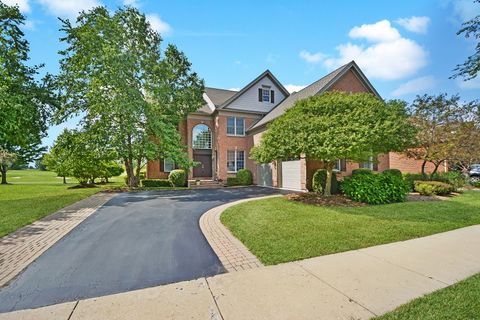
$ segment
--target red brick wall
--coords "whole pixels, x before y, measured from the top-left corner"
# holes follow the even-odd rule
[[[421,168],[423,161],[421,160],[417,160],[409,158],[402,154],[392,152],[389,154],[390,168],[398,169],[404,173],[421,173]],[[426,172],[429,173],[434,170],[434,165],[431,163],[427,163],[426,168]],[[446,168],[441,164],[437,172],[444,172]]]
[[[329,88],[329,91],[334,91],[334,90],[338,91],[353,92],[353,93],[360,92],[369,92],[369,90],[358,77],[354,71],[350,70],[344,74],[333,86]]]

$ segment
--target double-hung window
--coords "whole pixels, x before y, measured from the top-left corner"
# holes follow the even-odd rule
[[[227,153],[227,171],[230,172],[236,172],[239,170],[244,169],[245,165],[245,153],[242,149],[242,151],[236,150],[228,150]]]
[[[263,102],[270,102],[270,90],[268,89],[262,89],[262,98]]]
[[[174,170],[175,168],[175,164],[173,160],[171,159],[166,158],[163,160],[163,164],[164,168],[163,172],[170,172]]]
[[[373,157],[369,157],[369,160],[366,162],[360,163],[359,167],[362,168],[373,170],[375,170],[374,161]]]
[[[227,117],[227,135],[240,136],[244,136],[245,134],[245,123],[244,118],[240,117]]]

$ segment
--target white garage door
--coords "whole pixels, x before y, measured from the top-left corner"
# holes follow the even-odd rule
[[[257,165],[257,185],[260,186],[268,187],[272,187],[272,171],[271,164],[261,164]]]
[[[282,188],[292,190],[301,190],[301,169],[300,160],[296,160],[294,161],[286,161],[282,162],[281,166]]]

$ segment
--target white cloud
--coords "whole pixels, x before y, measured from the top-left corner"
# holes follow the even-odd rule
[[[480,4],[477,3],[471,0],[450,0],[446,2],[451,4],[453,8],[453,12],[455,16],[459,18],[461,22],[464,22],[469,20],[472,19],[478,15],[480,15]]]
[[[394,41],[400,38],[400,34],[396,28],[393,28],[388,20],[383,20],[373,24],[364,24],[359,27],[355,27],[351,29],[349,33],[349,37],[355,39],[365,39],[371,42],[383,42]]]
[[[325,58],[325,55],[320,52],[315,53],[311,53],[305,50],[304,50],[300,52],[299,56],[304,60],[309,63],[317,63],[321,61]]]
[[[420,69],[426,65],[428,54],[425,49],[413,40],[402,37],[396,28],[393,28],[388,20],[383,20],[374,24],[355,27],[349,33],[350,37],[357,39],[364,39],[373,43],[369,45],[347,43],[337,46],[338,56],[325,59],[323,63],[327,68],[332,69],[349,62],[354,59],[368,77],[385,80],[392,80],[401,79],[413,75]]]
[[[425,76],[413,79],[402,84],[395,90],[392,93],[393,96],[401,96],[409,94],[421,93],[425,93],[425,91],[431,89],[435,86],[436,82],[435,78],[432,76]]]
[[[18,5],[20,11],[24,13],[27,13],[31,11],[30,5],[28,0],[2,0],[3,3],[9,6],[13,6]]]
[[[291,93],[300,91],[306,87],[305,85],[300,85],[288,84],[283,86],[287,89],[287,91]]]
[[[430,22],[430,18],[425,16],[417,17],[418,16],[413,16],[409,18],[401,18],[396,21],[396,22],[402,26],[407,30],[415,33],[426,34],[427,32],[428,26]]]
[[[157,14],[149,14],[145,16],[147,20],[150,24],[152,28],[153,29],[162,35],[164,35],[169,34],[172,30],[171,26],[167,23],[162,20]]]
[[[125,6],[129,6],[136,7],[136,8],[140,7],[140,1],[138,0],[124,0],[123,3]]]
[[[101,5],[100,1],[94,0],[48,0],[38,0],[38,2],[47,7],[48,11],[57,16],[70,18],[72,19],[76,18],[79,12],[90,9],[97,6]]]
[[[35,30],[36,26],[36,21],[32,20],[25,20],[25,24],[24,24],[26,29],[29,30]]]
[[[465,90],[480,89],[480,76],[477,76],[476,78],[466,81],[464,81],[460,79],[457,80],[457,84],[460,88]]]

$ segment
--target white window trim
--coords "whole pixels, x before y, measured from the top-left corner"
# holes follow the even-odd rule
[[[369,169],[373,171],[374,168],[373,157],[371,156],[368,161],[361,163],[361,168],[364,168]],[[363,166],[366,164],[368,164],[368,167]]]
[[[173,160],[166,158],[164,159],[163,160],[163,167],[164,171],[162,172],[170,172],[174,170],[175,170],[175,164]],[[171,170],[167,170],[167,166],[166,165],[168,161],[171,166]]]
[[[341,159],[338,159],[336,162],[336,166],[333,170],[333,171],[340,172],[341,172]]]
[[[232,116],[234,117],[228,116],[227,119],[227,136],[235,136],[244,137],[245,135],[245,118],[243,117],[238,117]],[[228,118],[233,118],[234,120],[234,132],[233,134],[229,133],[228,132]],[[243,121],[243,134],[237,134],[237,119],[242,119]]]
[[[243,150],[238,150],[234,149],[236,150],[227,150],[227,173],[237,173],[238,171],[237,160],[238,152],[243,152],[244,158],[244,163],[243,170],[245,167],[246,162],[245,155],[245,151]],[[235,158],[234,156],[235,171],[232,171],[228,170],[228,152],[234,152]]]
[[[270,103],[271,101],[271,94],[270,89],[262,88],[262,102]],[[266,100],[264,100],[264,95],[266,91],[268,94],[268,101]]]

